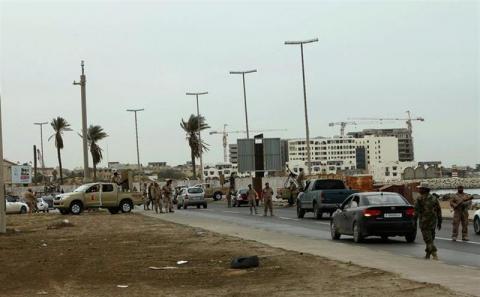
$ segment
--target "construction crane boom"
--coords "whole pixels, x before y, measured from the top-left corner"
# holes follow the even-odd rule
[[[357,123],[352,121],[348,122],[335,122],[329,123],[329,126],[332,127],[338,125],[340,125],[340,134],[342,138],[344,137],[345,133],[345,129],[347,125],[357,125]]]
[[[223,131],[210,131],[209,134],[212,135],[217,134],[221,134],[223,139],[224,155],[224,162],[227,163],[228,161],[228,153],[227,149],[228,145],[228,139],[227,139],[229,134],[234,134],[247,133],[247,131],[242,130],[232,131],[228,131],[226,130],[227,124],[224,124],[224,126]],[[272,132],[287,131],[287,129],[264,129],[260,130],[250,130],[248,131],[258,133],[265,132]]]

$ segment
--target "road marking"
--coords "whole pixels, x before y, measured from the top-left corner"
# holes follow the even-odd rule
[[[329,225],[331,224],[327,222],[323,222],[315,221],[314,223],[318,224]]]
[[[299,219],[284,217],[278,217],[279,219],[288,220],[299,221]]]
[[[240,214],[240,212],[232,211],[222,211],[225,213],[231,213],[236,214]]]
[[[477,270],[478,268],[478,267],[466,265],[460,265],[461,267],[470,268],[468,269],[473,269]]]
[[[480,242],[470,241],[463,241],[459,240],[456,242],[461,243],[475,244],[480,245]],[[452,241],[451,238],[445,238],[439,237],[435,237],[435,239],[437,239],[447,241]]]

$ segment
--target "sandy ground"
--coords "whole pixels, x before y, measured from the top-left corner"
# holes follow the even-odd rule
[[[123,215],[114,215],[99,212],[83,214],[79,216],[64,216],[57,214],[15,215],[7,216],[10,233],[0,236],[0,296],[227,296],[427,296],[462,296],[439,286],[405,280],[393,274],[304,254],[300,254],[270,247],[254,242],[219,235],[173,224],[135,214]],[[233,256],[258,255],[261,259],[261,267],[247,270],[233,270],[228,267]],[[57,228],[50,228],[64,219],[68,219],[73,226]],[[151,270],[150,266],[161,267],[171,266],[177,268],[168,270]],[[187,260],[188,264],[176,265],[177,260]],[[129,286],[125,288],[116,287],[119,285]]]

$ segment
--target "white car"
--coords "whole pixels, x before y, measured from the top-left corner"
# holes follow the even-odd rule
[[[9,214],[23,214],[28,212],[29,210],[29,208],[27,204],[19,201],[13,202],[6,201],[6,213]]]
[[[37,205],[37,211],[39,212],[41,211],[45,213],[45,212],[49,212],[49,206],[47,202],[42,198],[37,198],[37,202],[36,207]]]
[[[207,202],[205,199],[205,192],[203,188],[199,187],[191,187],[189,188],[184,188],[182,189],[177,197],[178,202],[177,203],[177,208],[179,209],[183,208],[187,210],[188,206],[195,206],[199,209],[202,205],[204,207],[202,208],[207,208]]]
[[[474,229],[475,233],[480,235],[480,210],[477,210],[474,214]]]

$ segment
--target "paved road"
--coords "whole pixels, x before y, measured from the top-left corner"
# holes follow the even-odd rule
[[[250,215],[248,207],[232,208],[226,208],[223,201],[208,203],[208,209],[201,209],[191,208],[187,210],[177,210],[175,215],[180,215],[197,216],[235,223],[244,226],[258,228],[306,237],[321,240],[330,240],[329,219],[315,220],[312,214],[308,213],[304,219],[298,219],[294,208],[275,208],[275,217],[263,217],[263,215]],[[444,263],[480,269],[480,236],[473,233],[473,226],[470,226],[470,242],[452,242],[450,239],[452,226],[450,220],[446,220],[437,235],[436,244],[439,250],[439,256]],[[406,243],[404,238],[395,237],[385,242],[378,238],[368,238],[360,245],[373,249],[381,250],[400,255],[404,255],[410,257],[422,258],[424,255],[424,245],[419,231],[415,243],[411,244]],[[340,242],[351,245],[355,244],[351,236],[342,236]],[[258,213],[263,214],[263,210]]]

